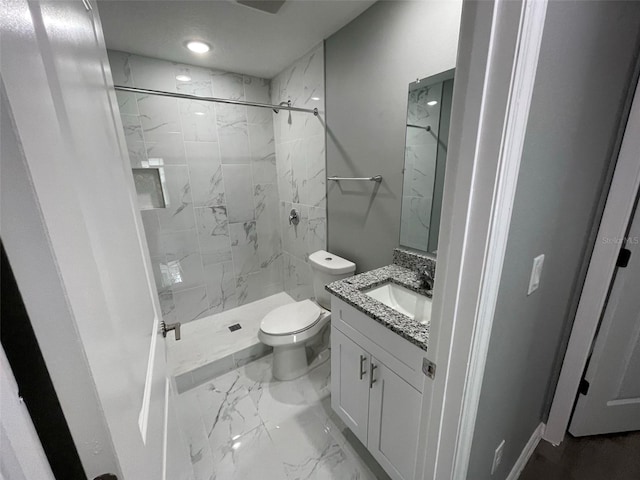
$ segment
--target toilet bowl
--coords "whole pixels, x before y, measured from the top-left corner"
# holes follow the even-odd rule
[[[322,308],[312,300],[304,300],[276,308],[266,315],[261,324],[258,337],[261,342],[274,348],[273,361],[273,376],[280,380],[290,380],[298,377],[307,372],[309,367],[305,345],[315,338],[330,321],[330,312]]]
[[[330,295],[324,289],[326,284],[353,275],[355,268],[354,263],[337,256],[321,250],[310,255],[309,262],[312,268],[315,300],[307,299],[279,307],[268,313],[261,322],[258,338],[263,343],[273,347],[273,377],[279,380],[292,380],[306,373],[309,368],[309,363],[306,346],[317,341],[320,335],[330,322]]]

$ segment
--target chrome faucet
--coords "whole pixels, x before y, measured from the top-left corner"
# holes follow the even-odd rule
[[[421,287],[427,290],[433,290],[434,281],[434,277],[432,271],[427,266],[423,266],[418,268],[417,272],[418,280],[420,281]]]

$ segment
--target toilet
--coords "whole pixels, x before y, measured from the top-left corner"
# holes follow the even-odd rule
[[[273,347],[273,377],[279,380],[292,380],[306,373],[309,369],[306,346],[316,341],[330,321],[330,295],[325,289],[326,284],[354,275],[356,265],[354,263],[333,254],[321,250],[309,255],[309,262],[312,268],[315,301],[308,299],[276,308],[267,314],[261,322],[258,337],[261,342]]]

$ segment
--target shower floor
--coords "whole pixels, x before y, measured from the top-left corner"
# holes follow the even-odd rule
[[[168,341],[168,360],[170,372],[175,378],[178,392],[181,393],[246,364],[271,352],[271,348],[261,343],[257,336],[261,320],[268,312],[277,307],[296,302],[288,293],[282,292],[254,302],[184,324],[181,329],[181,341]],[[229,329],[235,325],[241,325],[239,329]]]

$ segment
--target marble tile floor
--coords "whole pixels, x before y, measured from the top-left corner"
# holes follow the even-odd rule
[[[271,349],[260,342],[257,336],[261,321],[267,313],[277,307],[295,302],[285,291],[235,308],[187,323],[182,325],[181,341],[168,341],[168,361],[171,374],[175,377],[179,393],[187,390],[251,361],[268,353]],[[228,327],[235,324],[240,324],[242,328],[231,332]]]
[[[271,375],[271,354],[178,396],[178,414],[189,446],[195,480],[234,480],[239,479],[282,480],[307,479],[312,480],[389,479],[382,469],[333,412],[330,406],[330,361],[326,361],[301,378],[286,382],[275,381]]]

